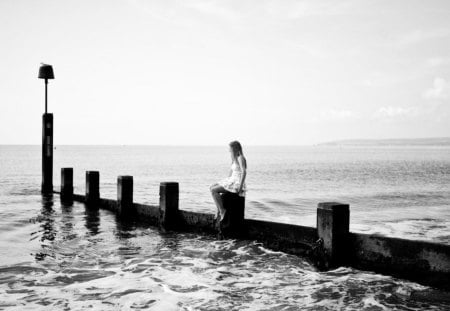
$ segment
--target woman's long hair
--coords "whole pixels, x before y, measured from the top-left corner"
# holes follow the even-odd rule
[[[233,141],[229,143],[230,148],[231,146],[233,157],[236,161],[239,155],[243,155],[243,152],[241,144],[237,141]]]

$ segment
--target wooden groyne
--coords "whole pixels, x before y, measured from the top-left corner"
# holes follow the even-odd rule
[[[216,234],[220,237],[228,237],[260,241],[268,248],[309,258],[320,269],[326,270],[341,266],[348,266],[363,270],[368,270],[414,281],[423,284],[450,291],[450,245],[349,232],[350,214],[349,205],[333,202],[319,203],[317,209],[317,227],[310,227],[244,218],[245,199],[231,193],[222,195],[227,212],[224,220],[219,223],[215,221],[214,215],[189,211],[179,210],[179,186],[177,182],[164,182],[160,183],[159,205],[148,205],[133,202],[133,176],[119,176],[117,182],[117,200],[99,198],[99,172],[93,171],[86,172],[86,194],[82,195],[73,193],[73,168],[61,168],[61,188],[52,192],[60,194],[61,200],[69,202],[76,201],[85,203],[87,208],[104,208],[115,212],[121,217],[136,217],[164,230],[203,232],[207,234]]]

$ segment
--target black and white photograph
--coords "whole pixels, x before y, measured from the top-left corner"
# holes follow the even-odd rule
[[[148,310],[175,311],[341,311],[431,311],[450,310],[450,0],[0,0],[0,311]]]

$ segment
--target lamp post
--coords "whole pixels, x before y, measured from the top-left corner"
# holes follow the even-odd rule
[[[53,69],[51,65],[41,63],[39,71],[38,79],[45,79],[45,112],[43,115],[42,140],[42,176],[41,193],[52,193],[53,191],[53,147],[53,114],[47,112],[47,89],[48,79],[54,79]]]

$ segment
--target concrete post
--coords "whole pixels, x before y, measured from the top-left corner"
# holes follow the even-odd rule
[[[99,172],[97,171],[86,171],[86,203],[89,204],[94,204],[98,203],[100,197],[99,192]]]
[[[229,237],[236,237],[242,234],[244,230],[245,199],[245,197],[242,197],[237,194],[229,192],[224,192],[226,193],[221,193],[221,197],[224,207],[226,211],[224,219],[219,223],[219,233],[224,236]]]
[[[325,268],[333,268],[348,263],[348,254],[347,250],[349,231],[349,204],[344,204],[332,202],[327,202],[325,203],[319,203],[317,210],[317,229],[318,237],[323,240],[323,246],[325,253]]]
[[[119,176],[117,182],[117,193],[118,209],[118,213],[123,216],[130,215],[133,211],[133,176]]]
[[[61,168],[61,182],[60,197],[62,200],[71,201],[73,198],[73,168]]]
[[[175,229],[178,222],[179,202],[179,184],[176,182],[160,182],[160,206],[159,204],[160,211],[160,224],[163,228],[168,229]]]
[[[42,135],[42,176],[41,193],[53,193],[53,114],[46,113],[43,114]]]

